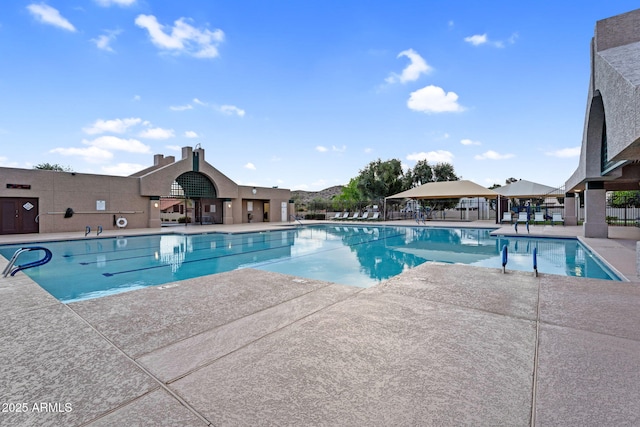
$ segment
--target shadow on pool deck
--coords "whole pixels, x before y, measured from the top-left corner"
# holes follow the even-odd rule
[[[239,270],[67,305],[58,302],[23,274],[0,280],[0,403],[25,403],[27,412],[0,412],[0,425],[88,425],[92,426],[141,425],[415,425],[637,425],[640,421],[640,370],[640,288],[638,284],[525,273],[428,262],[367,290],[251,269]],[[631,246],[616,239],[599,239],[601,247],[614,248],[628,259]],[[540,234],[552,232],[540,226]]]

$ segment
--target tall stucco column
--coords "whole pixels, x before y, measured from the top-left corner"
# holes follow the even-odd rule
[[[576,206],[576,193],[566,193],[564,201],[564,215],[565,225],[572,226],[576,226],[578,222]]]
[[[604,188],[604,182],[600,181],[586,182],[585,198],[584,202],[585,210],[585,219],[583,227],[584,237],[603,238],[608,238],[608,225],[606,221],[606,192]]]
[[[160,197],[152,196],[149,201],[149,213],[148,228],[160,228],[162,225],[160,214],[161,213],[160,208]]]
[[[234,224],[232,203],[231,199],[224,199],[223,204],[223,224],[227,225]]]
[[[288,203],[288,214],[286,220],[287,221],[293,216],[295,219],[295,213],[296,215],[295,208],[295,201],[292,199],[290,199]]]

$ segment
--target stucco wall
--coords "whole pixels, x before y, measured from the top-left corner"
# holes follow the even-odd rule
[[[34,197],[39,199],[39,232],[68,231],[83,231],[88,224],[94,231],[100,224],[105,230],[118,228],[113,225],[113,215],[127,217],[128,227],[135,228],[145,228],[149,226],[149,199],[139,195],[139,183],[137,178],[121,177],[61,172],[2,168],[1,179],[0,197]],[[31,189],[6,189],[7,183],[31,185]],[[105,201],[105,211],[98,211],[96,203],[99,199]],[[68,207],[74,211],[72,218],[64,218],[64,213]]]

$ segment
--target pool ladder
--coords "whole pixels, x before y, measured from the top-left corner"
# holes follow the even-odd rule
[[[16,251],[3,271],[3,277],[7,277],[7,275],[13,276],[19,271],[34,267],[40,266],[45,264],[49,262],[52,258],[52,254],[50,250],[44,247],[33,246],[35,247],[29,247],[21,248]],[[23,253],[36,250],[41,250],[45,252],[45,256],[40,260],[21,265],[15,266],[14,265],[20,255]]]
[[[103,227],[100,225],[98,225],[97,228],[97,234],[95,235],[99,236],[103,231]],[[85,237],[89,234],[91,233],[91,227],[87,225],[85,228]]]
[[[297,217],[293,215],[289,215],[289,219],[295,221],[301,225],[299,226],[303,226],[303,224],[298,217]]]
[[[507,245],[504,245],[501,252],[502,258],[502,263],[503,275],[506,271],[506,267],[508,260],[508,250]],[[533,248],[533,264],[534,276],[538,278],[537,257],[537,248]]]

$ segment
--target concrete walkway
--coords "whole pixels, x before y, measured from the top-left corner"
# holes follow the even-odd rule
[[[640,289],[635,272],[635,252],[628,227],[621,237],[592,242],[615,256],[607,261],[630,274],[629,283],[512,272],[458,265],[426,263],[367,290],[250,269],[228,272],[71,304],[61,304],[23,274],[0,280],[0,426],[70,426],[343,425],[347,426],[426,425],[492,425],[529,426],[640,425],[640,361]],[[537,226],[542,235],[580,234],[578,228]],[[247,231],[258,226],[251,224],[226,231]],[[513,226],[495,231],[502,234],[513,232]]]

